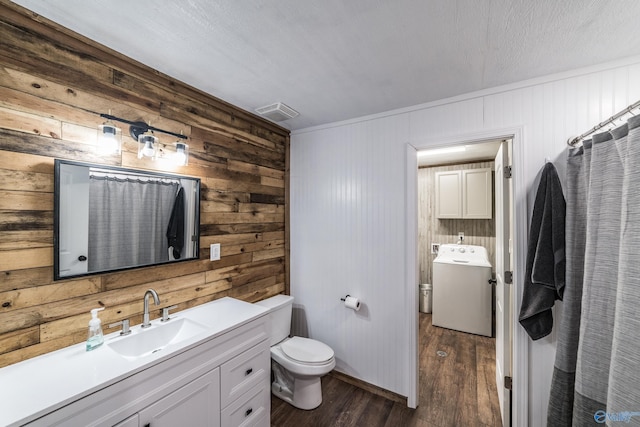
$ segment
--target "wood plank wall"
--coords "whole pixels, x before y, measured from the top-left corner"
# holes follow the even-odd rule
[[[432,167],[418,168],[418,231],[419,271],[420,283],[427,283],[432,284],[432,263],[437,255],[431,253],[431,243],[448,244],[457,242],[459,232],[465,232],[464,244],[483,246],[487,249],[490,261],[493,265],[495,261],[495,219],[476,219],[472,220],[458,219],[437,219],[435,213],[435,172],[484,168],[494,169],[494,161],[482,162]]]
[[[151,287],[159,293],[163,307],[177,304],[180,311],[227,295],[252,302],[288,290],[288,204],[288,131],[190,87],[101,46],[5,0],[0,0],[0,367],[14,363],[85,340],[90,308],[103,306],[103,325],[129,318],[134,325],[141,322],[143,293]],[[202,178],[200,259],[163,266],[138,269],[71,280],[53,281],[53,158],[67,159],[176,173]],[[176,167],[137,158],[137,143],[130,138],[123,124],[123,155],[105,157],[95,154],[96,128],[103,120],[96,113],[108,113],[131,120],[150,121],[155,127],[189,135],[190,157],[188,166]],[[221,243],[221,261],[209,262],[209,244]],[[173,143],[173,139],[159,133],[160,143]],[[151,317],[158,317],[159,310],[154,310]]]

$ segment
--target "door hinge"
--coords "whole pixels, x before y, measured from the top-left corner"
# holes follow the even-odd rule
[[[504,379],[504,387],[509,390],[512,390],[512,377],[510,376],[505,376]]]
[[[513,272],[511,271],[505,271],[504,276],[504,282],[508,284],[512,284],[513,280]]]
[[[512,166],[505,166],[504,169],[504,178],[509,179],[507,178],[512,178]]]

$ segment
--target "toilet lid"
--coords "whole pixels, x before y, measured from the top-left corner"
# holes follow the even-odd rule
[[[313,363],[324,362],[330,359],[334,356],[334,352],[330,347],[323,343],[315,340],[301,337],[292,337],[281,344],[281,348],[284,354],[290,358],[305,363]]]

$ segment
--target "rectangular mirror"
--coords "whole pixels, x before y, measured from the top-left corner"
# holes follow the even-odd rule
[[[54,280],[181,261],[199,259],[199,227],[200,179],[169,174],[74,162],[56,159],[54,169]]]

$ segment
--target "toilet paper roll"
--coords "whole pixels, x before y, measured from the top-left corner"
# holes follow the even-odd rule
[[[358,311],[360,308],[360,303],[358,299],[358,298],[347,296],[344,303],[345,307]]]

